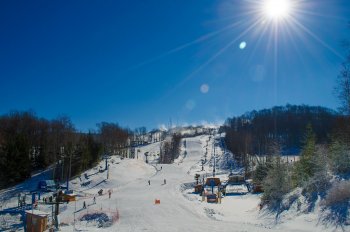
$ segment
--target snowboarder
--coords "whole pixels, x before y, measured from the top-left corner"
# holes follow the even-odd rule
[[[83,208],[86,209],[86,202],[84,200],[83,204]]]
[[[94,196],[93,200],[93,204],[96,204],[96,197]]]
[[[150,180],[148,180],[148,184],[150,185]]]

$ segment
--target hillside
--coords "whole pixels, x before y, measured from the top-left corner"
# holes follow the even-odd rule
[[[157,164],[157,159],[160,143],[156,143],[140,147],[140,154],[150,153],[148,165],[145,161],[145,156],[139,155],[138,159],[121,159],[114,155],[109,161],[110,166],[109,179],[106,179],[107,171],[99,172],[99,166],[104,167],[104,163],[86,172],[81,176],[70,181],[71,187],[77,195],[77,201],[66,204],[60,206],[59,222],[61,231],[72,231],[74,226],[77,230],[91,231],[211,231],[321,231],[332,231],[341,230],[333,227],[326,228],[319,220],[320,216],[318,208],[307,214],[292,209],[277,220],[275,216],[265,209],[259,210],[260,194],[233,195],[224,197],[221,204],[213,204],[202,202],[202,198],[198,194],[193,194],[194,178],[195,173],[206,176],[211,176],[213,169],[213,144],[216,144],[215,151],[218,160],[224,160],[225,152],[220,146],[221,137],[217,133],[215,136],[205,135],[183,139],[179,158],[172,164]],[[17,217],[5,213],[0,215],[0,227],[4,230],[10,230],[16,228],[21,232],[21,223]],[[17,197],[7,198],[4,208],[17,207]],[[216,173],[222,180],[227,179],[228,172],[220,168],[217,161]],[[51,207],[39,202],[38,209],[42,211],[51,213]],[[205,158],[206,149],[208,151],[207,162],[203,165],[205,171],[201,171],[201,159]],[[14,188],[21,192],[21,184]],[[40,197],[47,197],[52,193],[45,193]],[[97,194],[100,189],[104,190],[101,196]],[[6,197],[6,191],[1,193],[1,197]],[[159,200],[161,204],[155,204],[155,199]],[[85,201],[87,208],[82,208]],[[108,191],[112,192],[109,199]],[[33,184],[37,181],[32,179]]]

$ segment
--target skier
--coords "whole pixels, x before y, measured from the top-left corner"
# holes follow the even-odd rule
[[[166,179],[164,179],[164,186],[166,183]]]
[[[162,167],[161,165],[161,169],[162,171]]]
[[[86,209],[86,202],[84,200],[83,204],[83,208]]]
[[[96,203],[96,197],[94,195],[93,202],[95,205]]]
[[[261,210],[263,208],[263,204],[260,202],[258,206],[259,206],[259,210]]]
[[[150,180],[148,180],[148,184],[150,185]]]

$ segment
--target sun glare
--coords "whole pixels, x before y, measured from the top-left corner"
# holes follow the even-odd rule
[[[264,7],[264,13],[271,18],[274,19],[286,18],[289,14],[291,9],[291,5],[289,0],[265,0],[263,7]]]

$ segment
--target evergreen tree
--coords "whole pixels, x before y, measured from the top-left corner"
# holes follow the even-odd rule
[[[262,201],[268,204],[271,208],[279,207],[284,195],[290,191],[290,186],[289,169],[288,165],[284,163],[279,155],[272,156],[271,166],[268,171],[266,178],[263,181],[263,186],[264,192],[262,197]]]
[[[268,169],[269,171],[267,164],[262,162],[259,162],[254,172],[253,173],[253,182],[256,184],[261,184],[266,177],[268,173]]]
[[[12,184],[17,182],[22,181],[29,177],[31,172],[31,162],[29,158],[29,151],[30,147],[26,136],[22,134],[18,134],[13,137],[12,140],[8,141],[5,145],[5,154],[6,159],[4,168],[3,172],[5,177],[8,181],[7,184]]]
[[[314,155],[312,158],[312,171],[313,175],[309,177],[308,181],[306,182],[305,183],[304,190],[307,194],[307,195],[311,196],[313,195],[315,199],[318,194],[325,195],[326,190],[330,187],[330,183],[331,177],[329,173],[330,168],[328,164],[329,163],[328,156],[328,151],[326,147],[324,146],[318,145],[317,147],[316,145],[316,150]]]
[[[313,167],[313,163],[316,149],[316,140],[315,135],[310,124],[309,123],[306,129],[305,140],[303,148],[300,156],[300,160],[295,164],[293,172],[293,182],[294,186],[301,186],[307,182],[309,178],[313,176],[315,171]]]
[[[332,142],[330,149],[330,157],[332,170],[335,174],[346,175],[350,174],[350,146],[345,143],[341,141],[336,140]]]

